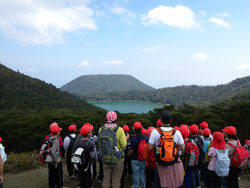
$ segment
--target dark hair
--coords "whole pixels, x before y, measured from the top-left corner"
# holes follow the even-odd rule
[[[162,123],[165,124],[169,124],[171,122],[172,118],[171,113],[168,111],[162,111],[160,118]]]
[[[209,138],[210,136],[211,135],[206,136],[208,135],[204,135],[203,134],[204,138]]]
[[[141,128],[137,129],[134,129],[134,131],[137,137],[138,136],[142,134],[141,132]]]
[[[82,135],[83,138],[86,138],[88,136],[88,132],[86,135]]]
[[[68,130],[69,134],[72,134],[76,132],[74,131],[69,131]]]
[[[59,132],[55,133],[52,133],[53,136],[57,135],[58,133]]]
[[[227,134],[229,139],[232,139],[237,140],[237,136],[235,135],[231,135]]]

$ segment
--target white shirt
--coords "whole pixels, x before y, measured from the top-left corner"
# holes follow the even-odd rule
[[[158,154],[158,146],[157,146],[161,135],[160,134],[156,129],[154,129],[151,134],[149,139],[149,143],[152,144],[154,144],[157,152]],[[178,145],[180,145],[184,144],[184,141],[182,136],[180,132],[181,131],[176,130],[175,134],[174,135],[174,142]],[[170,127],[163,127],[159,128],[161,129],[168,132],[172,130],[174,128]]]
[[[71,140],[68,135],[67,137],[65,137],[63,145],[64,149],[67,150],[69,146]],[[75,138],[76,135],[74,133],[69,135],[72,136],[70,137]]]

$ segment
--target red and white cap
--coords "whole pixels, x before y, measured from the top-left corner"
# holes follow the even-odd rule
[[[107,112],[106,116],[107,122],[108,123],[110,124],[111,123],[117,119],[117,115],[116,112],[112,111],[108,111],[110,112]]]

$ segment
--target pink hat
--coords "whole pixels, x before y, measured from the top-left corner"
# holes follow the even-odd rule
[[[160,127],[162,126],[162,123],[160,119],[158,119],[157,122],[157,126]]]
[[[206,122],[202,122],[200,125],[203,129],[206,128],[208,128],[208,123]]]
[[[189,128],[187,127],[189,126],[181,126],[180,129],[181,135],[182,133],[183,138],[187,138],[189,136],[190,132]]]
[[[149,138],[152,132],[155,128],[153,127],[148,127],[147,132]]]
[[[69,132],[70,131],[75,131],[76,129],[76,125],[72,124],[68,127]]]
[[[236,128],[233,126],[228,126],[223,129],[221,130],[224,132],[225,132],[230,135],[236,135]]]
[[[50,131],[53,133],[57,133],[63,129],[61,128],[60,128],[56,122],[55,122],[51,124],[50,127]]]
[[[143,135],[147,135],[147,130],[144,128],[142,128],[142,131],[141,131]]]
[[[117,119],[117,115],[116,112],[112,111],[108,111],[110,112],[107,112],[106,116],[107,122],[108,123],[110,124],[111,123]]]
[[[87,124],[84,124],[80,130],[80,134],[83,135],[87,135],[87,133],[89,133],[91,131],[92,127]]]
[[[174,126],[173,129],[175,129],[179,131],[180,131],[180,127],[176,126]]]
[[[208,136],[212,133],[211,132],[209,128],[205,128],[205,129],[201,131],[203,135]]]
[[[138,129],[142,128],[142,126],[140,122],[135,122],[133,128],[134,129]]]
[[[191,132],[195,134],[198,133],[199,128],[198,127],[196,124],[194,124],[189,127],[189,128]]]
[[[222,150],[226,149],[226,143],[225,145],[224,135],[220,132],[215,132],[212,134],[213,138],[211,145],[211,147],[213,147],[217,149]]]
[[[124,132],[128,132],[129,130],[129,126],[128,125],[124,125],[123,128]]]

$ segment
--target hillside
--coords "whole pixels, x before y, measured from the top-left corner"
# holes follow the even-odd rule
[[[0,111],[15,109],[15,110],[20,109],[22,110],[27,109],[61,109],[59,108],[75,109],[87,111],[92,111],[96,109],[96,107],[73,96],[67,93],[62,91],[51,84],[48,84],[38,79],[35,79],[10,69],[1,64],[0,65],[0,105],[1,107]]]
[[[77,78],[73,80],[67,84],[61,87],[61,91],[66,91],[72,94],[78,94],[76,95],[87,94],[105,93],[112,92],[118,92],[136,90],[153,90],[155,89],[151,87],[138,80],[132,76],[128,75],[120,74],[110,74],[108,75],[100,74],[98,75],[84,75]]]
[[[165,104],[171,104],[176,106],[180,106],[185,103],[198,106],[205,106],[216,103],[226,98],[231,97],[235,95],[243,92],[250,91],[250,76],[246,77],[240,78],[233,81],[227,84],[220,85],[214,86],[196,86],[198,85],[185,86],[171,87],[148,91],[136,91],[118,92],[114,92],[105,94],[87,95],[80,95],[80,98],[90,101],[103,100],[132,100],[147,101]]]
[[[60,135],[65,136],[67,133],[67,127],[71,124],[77,124],[79,129],[85,122],[92,122],[95,126],[103,122],[99,119],[105,119],[105,111],[67,93],[62,91],[54,86],[38,79],[35,79],[10,69],[1,64],[0,65],[0,124],[0,135],[2,138],[7,151],[12,151],[17,152],[34,150],[35,149],[39,149],[45,137],[49,132],[49,125],[53,122],[57,122],[63,129]]]

